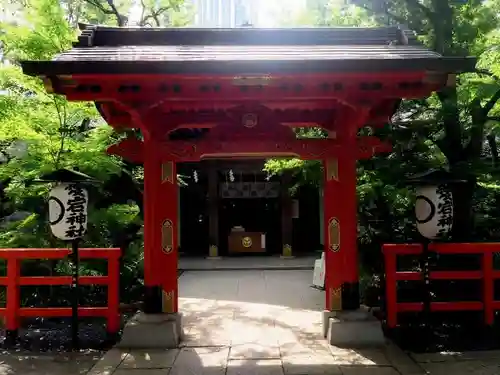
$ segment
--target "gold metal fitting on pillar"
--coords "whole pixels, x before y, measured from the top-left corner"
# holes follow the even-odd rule
[[[174,176],[174,165],[172,161],[170,161],[162,164],[161,169],[161,179],[162,183],[168,182],[173,184],[176,180],[176,176]]]
[[[328,226],[328,241],[329,249],[334,252],[338,252],[340,249],[340,223],[338,219],[334,217],[333,217],[329,219]]]
[[[292,246],[288,244],[284,244],[286,245],[283,245],[283,256],[286,257],[292,257]]]
[[[167,254],[171,253],[173,250],[174,245],[173,242],[173,222],[169,219],[165,219],[162,224],[161,232],[162,248],[163,252]]]
[[[174,291],[168,291],[170,292],[163,291],[162,300],[162,309],[163,313],[174,313],[174,301],[175,295]]]
[[[215,245],[211,245],[209,248],[209,256],[212,257],[218,257],[218,247]]]
[[[339,287],[337,288],[330,288],[329,291],[330,298],[329,299],[329,310],[332,311],[341,311],[342,309],[342,297],[341,288]]]

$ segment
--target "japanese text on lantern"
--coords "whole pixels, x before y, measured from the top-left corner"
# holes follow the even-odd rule
[[[87,201],[85,192],[82,187],[74,184],[70,184],[64,188],[68,194],[68,199],[66,203],[66,209],[68,213],[66,219],[66,223],[68,226],[66,230],[66,236],[70,238],[80,238],[86,233],[87,215],[86,209],[87,205]]]
[[[437,193],[439,200],[437,207],[438,215],[439,218],[437,224],[438,228],[438,236],[443,236],[447,234],[453,224],[453,200],[451,191],[447,189],[446,185],[440,185],[437,189]]]

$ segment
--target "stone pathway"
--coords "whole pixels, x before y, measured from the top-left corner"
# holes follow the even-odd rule
[[[101,358],[101,353],[90,351],[85,353],[71,354],[40,354],[34,355],[21,352],[0,352],[0,375],[83,375],[88,373],[91,369]]]
[[[409,355],[429,374],[436,375],[463,375],[467,374],[478,375],[496,375],[500,374],[500,351],[478,351],[474,352],[457,353],[450,352],[423,354],[413,354]]]
[[[278,256],[272,256],[258,257],[254,256],[244,257],[222,257],[217,259],[180,257],[178,266],[179,270],[184,271],[215,270],[248,270],[252,269],[263,270],[278,270],[282,269],[306,270],[314,268],[314,261],[320,257],[322,253],[319,253],[315,256],[307,256],[288,259],[284,259]]]
[[[226,271],[213,272],[199,271],[185,272],[180,278],[180,309],[183,313],[183,323],[185,336],[180,349],[165,351],[121,351],[117,349],[108,352],[104,358],[89,374],[94,375],[189,375],[193,374],[214,375],[314,375],[318,374],[345,375],[396,375],[400,373],[396,368],[421,370],[412,360],[393,347],[377,350],[350,350],[330,347],[322,336],[321,317],[324,301],[324,292],[310,288],[313,273],[309,270]]]
[[[180,348],[173,350],[158,350],[126,351],[112,349],[90,370],[97,358],[95,354],[72,356],[25,356],[0,353],[0,375],[241,375],[463,375],[500,375],[500,352],[452,353],[408,355],[390,343],[384,349],[350,350],[328,346],[321,333],[321,311],[323,307],[323,293],[309,287],[312,277],[311,271],[292,270],[232,271],[187,271],[180,277],[180,309],[184,315],[185,338]]]

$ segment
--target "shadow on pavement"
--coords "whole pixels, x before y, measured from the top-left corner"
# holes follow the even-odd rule
[[[96,352],[53,354],[48,354],[32,355],[21,352],[9,352],[5,351],[0,353],[0,375],[74,375],[87,374],[90,369],[97,363],[102,353]]]

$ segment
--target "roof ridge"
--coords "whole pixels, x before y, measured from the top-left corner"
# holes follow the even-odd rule
[[[201,28],[152,28],[130,27],[111,27],[98,25],[78,24],[82,31],[74,47],[118,46],[133,45],[259,45],[369,45],[408,44],[408,39],[407,35],[412,36],[397,26],[369,28],[345,27],[292,28],[270,29],[248,28],[219,29]]]

